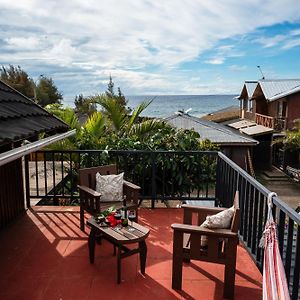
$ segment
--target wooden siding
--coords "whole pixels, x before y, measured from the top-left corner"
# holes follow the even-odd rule
[[[25,209],[24,200],[23,177],[22,170],[22,163],[21,158],[17,160],[9,163],[0,167],[0,183],[1,181],[0,190],[0,230],[4,227],[23,213]]]
[[[298,94],[295,94],[288,96],[288,102],[287,100],[288,105],[287,110],[287,118],[288,116],[287,123],[287,129],[290,129],[294,127],[294,125],[293,121],[300,118],[300,93],[296,93]]]
[[[244,118],[250,120],[255,121],[255,113],[250,112],[245,112],[244,117]]]

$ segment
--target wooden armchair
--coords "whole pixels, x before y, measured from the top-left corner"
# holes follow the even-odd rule
[[[114,205],[116,209],[119,209],[126,204],[129,209],[136,209],[136,218],[138,221],[138,207],[139,193],[140,187],[136,185],[124,180],[123,189],[124,201],[109,202],[101,201],[101,193],[95,192],[96,182],[96,173],[98,172],[102,175],[117,174],[117,170],[116,165],[107,165],[103,166],[80,169],[79,172],[79,184],[78,186],[80,194],[80,227],[83,232],[85,227],[84,216],[84,212],[86,211],[91,214],[99,213],[104,210]]]
[[[198,260],[216,263],[225,265],[224,284],[224,290],[223,292],[224,298],[233,298],[234,294],[235,275],[236,263],[236,256],[238,241],[238,233],[240,213],[238,192],[236,192],[234,202],[234,214],[231,223],[231,227],[228,229],[213,229],[203,228],[199,226],[205,221],[206,216],[215,214],[225,209],[223,208],[212,208],[195,206],[183,205],[184,213],[184,217],[183,224],[171,224],[174,231],[173,242],[173,257],[172,280],[172,288],[175,289],[181,290],[182,286],[182,265],[183,261]],[[207,236],[207,247],[201,247],[201,236]],[[197,221],[198,225],[192,225],[192,214],[197,213]]]

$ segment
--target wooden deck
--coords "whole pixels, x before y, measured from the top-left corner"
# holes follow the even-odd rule
[[[223,285],[223,266],[200,262],[193,262],[184,266],[183,275],[183,291],[179,293],[171,289],[172,255],[172,231],[169,225],[182,220],[182,209],[140,209],[139,222],[150,229],[150,235],[147,240],[148,251],[145,277],[139,271],[139,257],[135,255],[122,260],[122,283],[118,285],[116,281],[116,259],[113,255],[113,247],[107,242],[96,246],[95,264],[91,265],[88,256],[87,235],[79,230],[79,218],[78,207],[35,207],[18,220],[0,232],[0,299],[15,299],[34,300],[61,299],[66,300],[117,299],[156,299],[222,299]],[[262,299],[262,278],[260,273],[244,248],[238,247],[235,299]]]

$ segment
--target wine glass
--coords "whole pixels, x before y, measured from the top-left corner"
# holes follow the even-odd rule
[[[116,229],[119,230],[120,228],[119,220],[120,221],[122,216],[120,211],[118,209],[114,215],[114,217],[117,221],[117,224]]]
[[[136,230],[133,228],[133,222],[136,218],[136,211],[134,210],[130,210],[128,213],[128,218],[131,222],[131,227],[127,230],[132,231]]]

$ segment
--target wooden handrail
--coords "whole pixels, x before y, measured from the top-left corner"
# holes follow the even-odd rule
[[[256,124],[264,126],[270,128],[274,129],[274,118],[269,116],[256,113],[255,116],[255,120]]]

